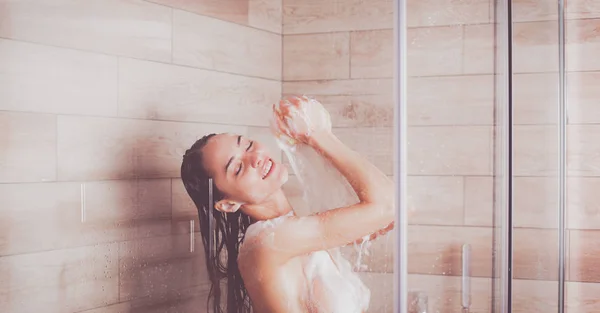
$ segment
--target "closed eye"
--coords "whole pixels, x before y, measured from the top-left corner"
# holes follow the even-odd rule
[[[238,176],[242,169],[242,163],[240,163],[237,168],[235,175]],[[250,141],[248,147],[247,146],[246,151],[249,151],[253,145],[254,141]]]

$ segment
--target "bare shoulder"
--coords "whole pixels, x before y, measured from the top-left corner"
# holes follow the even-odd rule
[[[252,260],[252,262],[271,263],[280,261],[282,256],[288,255],[291,250],[296,250],[297,239],[305,232],[311,232],[311,218],[303,217],[287,216],[284,218],[278,218],[267,221],[260,221],[250,226],[246,233],[245,238],[239,252],[238,262]]]

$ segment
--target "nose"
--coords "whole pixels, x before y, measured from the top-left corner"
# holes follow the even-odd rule
[[[257,168],[258,168],[262,165],[264,158],[264,153],[260,150],[255,150],[257,151],[248,152],[248,159],[252,167]]]

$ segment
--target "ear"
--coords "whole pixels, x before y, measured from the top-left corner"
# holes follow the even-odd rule
[[[243,204],[243,203],[236,201],[225,199],[223,199],[215,203],[215,207],[218,211],[228,213],[233,213],[239,210]]]

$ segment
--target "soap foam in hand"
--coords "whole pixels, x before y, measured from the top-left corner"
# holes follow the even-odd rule
[[[307,139],[313,131],[320,129],[331,129],[331,122],[329,114],[323,107],[323,105],[315,99],[304,96],[299,97],[289,97],[283,99],[273,106],[273,116],[270,124],[273,132],[277,139],[279,145],[284,150],[289,149],[294,150],[297,144]]]

